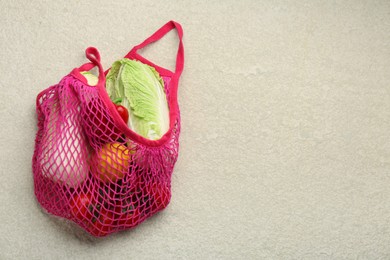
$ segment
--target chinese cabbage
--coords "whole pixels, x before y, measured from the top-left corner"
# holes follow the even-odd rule
[[[128,127],[137,133],[146,138],[153,140],[159,139],[169,130],[169,110],[166,95],[164,89],[164,83],[158,72],[152,67],[137,61],[125,58],[114,62],[106,78],[106,86],[107,92],[111,100],[122,98],[121,105],[127,108],[129,112],[129,116]]]

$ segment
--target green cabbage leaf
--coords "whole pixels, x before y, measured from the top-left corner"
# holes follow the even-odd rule
[[[128,127],[137,133],[146,138],[153,140],[159,139],[169,130],[169,110],[166,95],[164,89],[164,83],[158,72],[152,67],[137,61],[124,58],[113,63],[112,67],[106,77],[106,89],[111,101],[119,98],[123,99],[120,104],[128,109],[129,114]]]

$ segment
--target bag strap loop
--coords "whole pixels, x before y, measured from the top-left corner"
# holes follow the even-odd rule
[[[88,71],[97,66],[98,68],[99,75],[98,76],[98,84],[104,82],[105,78],[104,72],[100,61],[100,54],[98,50],[94,47],[88,47],[85,52],[86,57],[87,57],[91,62],[83,64],[83,65],[78,68],[78,71]]]
[[[157,41],[163,37],[169,32],[173,29],[176,29],[179,39],[179,45],[176,59],[176,63],[175,74],[179,77],[183,70],[184,64],[184,49],[182,40],[183,36],[183,32],[182,28],[180,24],[174,21],[170,21],[164,25],[148,38],[144,41],[138,45],[137,45],[129,52],[131,53],[135,53],[140,49],[152,43]]]

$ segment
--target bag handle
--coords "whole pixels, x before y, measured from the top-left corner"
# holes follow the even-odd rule
[[[184,51],[182,39],[183,37],[183,32],[182,28],[180,24],[174,21],[170,21],[164,25],[148,38],[144,41],[138,45],[134,46],[130,53],[136,53],[137,55],[137,50],[138,50],[152,43],[157,41],[163,37],[169,32],[173,29],[176,29],[179,39],[179,45],[176,60],[176,64],[175,73],[179,77],[181,74],[183,70],[184,64]]]
[[[100,58],[100,54],[98,50],[94,47],[88,47],[85,52],[86,57],[91,61],[90,63],[86,63],[79,67],[78,70],[81,71],[88,71],[97,66],[98,68],[99,75],[98,76],[98,84],[105,81],[105,77],[102,65],[101,64]]]

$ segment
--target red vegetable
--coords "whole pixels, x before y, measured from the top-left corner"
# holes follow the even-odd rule
[[[113,231],[115,218],[114,213],[102,207],[98,201],[89,193],[81,193],[75,195],[73,199],[70,203],[71,208],[71,212],[74,217],[85,224],[89,232],[96,236],[104,236]]]
[[[84,222],[87,222],[91,220],[93,216],[94,207],[94,203],[92,195],[89,193],[79,193],[81,194],[76,194],[73,198],[70,203],[71,211],[72,215],[77,219]]]
[[[113,102],[116,107],[117,110],[119,114],[126,124],[127,124],[129,116],[128,110],[123,106],[118,104],[121,102],[122,102],[122,98],[118,98],[113,101]]]
[[[129,116],[128,110],[125,107],[114,103],[119,114],[126,124],[127,124]]]

